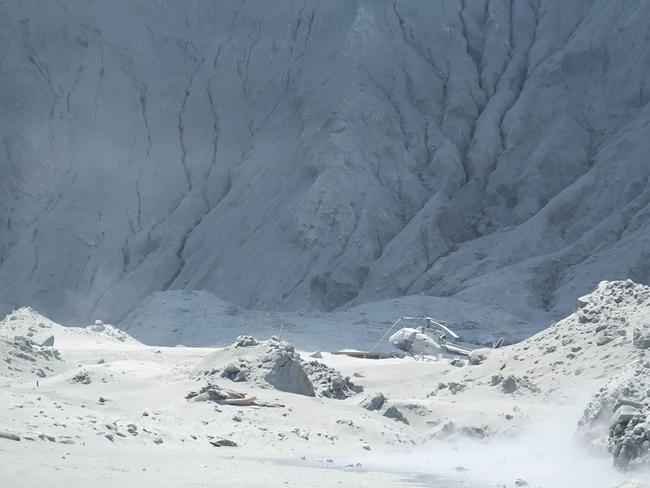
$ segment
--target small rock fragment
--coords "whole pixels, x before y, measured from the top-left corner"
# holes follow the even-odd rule
[[[236,447],[239,445],[233,441],[226,439],[220,439],[213,441],[209,441],[211,445],[215,446],[216,447]]]

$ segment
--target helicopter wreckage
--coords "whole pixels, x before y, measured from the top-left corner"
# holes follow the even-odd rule
[[[371,359],[381,359],[393,357],[402,357],[406,355],[420,357],[431,357],[440,358],[446,356],[470,356],[473,351],[482,347],[477,345],[470,344],[462,341],[461,337],[446,325],[430,317],[420,316],[410,317],[406,316],[397,319],[370,351],[343,350],[334,353],[355,357]],[[388,337],[388,343],[404,353],[391,353],[377,352],[377,347]],[[500,338],[492,343],[492,348],[497,348],[504,344],[504,339]],[[393,332],[400,324],[405,326]]]

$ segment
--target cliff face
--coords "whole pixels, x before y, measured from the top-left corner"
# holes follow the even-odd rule
[[[242,306],[269,309],[327,309],[389,297],[418,294],[454,297],[527,316],[537,311],[567,312],[576,298],[602,279],[630,278],[647,283],[650,277],[650,127],[650,49],[650,4],[643,1],[572,0],[398,1],[222,1],[48,1],[0,2],[0,227],[0,309],[29,304],[60,320],[120,319],[153,291],[182,288],[210,290]]]

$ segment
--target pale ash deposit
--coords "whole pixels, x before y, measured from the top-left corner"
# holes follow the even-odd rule
[[[84,464],[84,476],[94,476],[97,486],[113,486],[118,480],[150,486],[178,486],[181,475],[186,486],[199,486],[217,478],[231,486],[284,486],[303,482],[315,486],[421,486],[422,481],[438,486],[516,487],[567,488],[582,480],[588,488],[643,487],[648,477],[649,350],[650,287],[627,282],[602,282],[596,291],[581,298],[579,311],[523,342],[498,349],[479,349],[467,360],[450,357],[435,360],[413,357],[373,360],[331,354],[298,352],[287,342],[277,338],[266,340],[243,335],[227,348],[151,347],[102,322],[85,328],[63,327],[26,308],[13,312],[0,323],[0,410],[0,455],[9,461],[0,467],[0,482],[11,487],[24,480],[33,484],[46,479],[71,487],[82,486],[74,466]],[[502,470],[486,469],[482,461],[505,466]]]

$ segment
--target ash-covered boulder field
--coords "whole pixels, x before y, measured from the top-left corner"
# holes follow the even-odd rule
[[[30,305],[62,322],[120,321],[153,292],[181,289],[206,290],[245,308],[268,310],[325,310],[420,294],[469,308],[505,310],[536,330],[572,311],[575,300],[606,278],[649,282],[649,190],[650,52],[647,48],[650,6],[646,1],[573,0],[379,1],[347,0],[317,1],[141,0],[44,1],[30,0],[0,3],[0,312]]]

